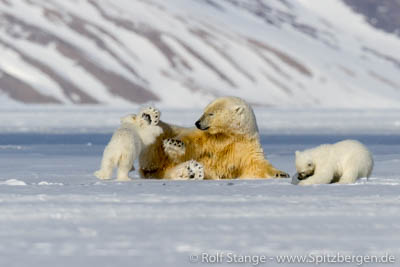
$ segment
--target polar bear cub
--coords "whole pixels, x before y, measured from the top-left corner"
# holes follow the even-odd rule
[[[319,146],[315,148],[309,149],[302,152],[296,150],[296,166],[299,185],[322,184],[327,184],[336,182],[344,184],[354,183],[358,178],[365,177],[369,177],[372,171],[374,163],[371,153],[364,145],[357,141],[353,140],[345,140],[334,144],[327,144]]]
[[[131,180],[127,174],[132,170],[134,170],[133,163],[139,156],[144,147],[150,145],[155,142],[157,137],[163,133],[162,128],[158,126],[160,115],[160,111],[152,107],[149,107],[142,111],[140,116],[133,114],[121,118],[121,126],[116,130],[104,151],[100,169],[93,174],[100,179],[111,179],[113,168],[118,167],[117,178],[118,181],[127,181]]]

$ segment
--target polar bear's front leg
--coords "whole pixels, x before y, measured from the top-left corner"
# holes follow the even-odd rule
[[[290,175],[289,174],[285,172],[274,168],[272,171],[272,177],[275,178],[290,178]]]
[[[185,154],[186,150],[186,146],[185,145],[182,141],[174,139],[168,138],[170,139],[165,139],[163,142],[163,147],[166,154],[173,162],[177,163],[182,162],[182,159]]]
[[[167,171],[165,178],[173,180],[203,180],[204,178],[204,169],[201,163],[198,162],[193,160],[191,160],[186,162],[182,163]]]
[[[299,185],[303,185],[322,184],[329,184],[332,180],[334,175],[334,171],[329,169],[325,169],[325,170],[319,172],[309,177],[304,180],[302,180],[297,184]]]
[[[355,182],[358,178],[358,170],[356,169],[352,170],[345,170],[343,174],[340,178],[338,182],[336,183],[341,184],[351,184]]]
[[[237,178],[243,179],[244,178],[287,178],[291,177],[288,174],[273,167],[271,163],[264,159],[259,160],[253,161],[243,165],[242,169],[239,170],[239,174]]]
[[[160,119],[161,113],[159,110],[153,107],[147,107],[139,112],[139,117],[145,120],[150,124],[148,125],[158,125]]]

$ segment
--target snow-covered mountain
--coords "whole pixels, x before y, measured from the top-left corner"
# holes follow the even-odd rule
[[[400,38],[372,26],[365,17],[342,1],[330,0],[146,0],[0,0],[0,92],[1,102],[16,101],[27,103],[90,104],[106,104],[115,106],[153,102],[161,106],[178,107],[203,106],[215,97],[222,95],[234,95],[243,97],[253,104],[283,107],[291,106],[298,107],[316,106],[327,107],[398,107],[400,103]]]

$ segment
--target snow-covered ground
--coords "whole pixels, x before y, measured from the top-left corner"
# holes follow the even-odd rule
[[[105,182],[95,179],[91,174],[99,165],[102,151],[121,115],[137,110],[106,110],[99,108],[25,108],[2,108],[0,117],[0,266],[169,266],[174,267],[203,265],[199,263],[190,263],[190,255],[194,261],[202,261],[196,255],[224,253],[225,257],[217,259],[223,263],[212,266],[253,266],[249,264],[228,264],[227,253],[250,256],[267,256],[267,262],[258,266],[312,266],[312,264],[277,264],[276,255],[331,255],[378,256],[388,254],[397,257],[397,263],[384,266],[396,266],[400,261],[400,110],[296,110],[256,109],[256,115],[260,126],[262,143],[270,161],[281,169],[294,174],[294,151],[347,138],[356,138],[365,143],[374,154],[375,166],[373,174],[369,180],[360,180],[356,185],[326,185],[303,187],[292,185],[290,179],[268,180],[176,181],[141,180],[135,172],[135,180],[127,183]],[[200,116],[201,110],[165,110],[162,116],[166,120],[189,126]],[[363,266],[381,266],[384,264],[369,264]],[[355,262],[344,266],[356,266]]]

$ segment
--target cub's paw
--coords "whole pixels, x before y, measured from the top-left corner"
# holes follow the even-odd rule
[[[107,180],[111,179],[111,176],[101,171],[97,171],[94,173],[94,177],[95,176],[99,179],[103,180]]]
[[[290,175],[288,173],[281,171],[277,171],[274,176],[274,178],[290,178]]]
[[[160,119],[161,113],[159,110],[153,107],[148,107],[144,109],[139,113],[140,118],[141,118],[146,121],[149,125],[158,125]]]
[[[180,179],[195,180],[203,180],[204,178],[204,170],[203,165],[198,162],[193,160],[189,160],[191,161],[186,162],[183,167],[184,168],[181,175]]]
[[[130,177],[126,176],[120,176],[122,177],[117,177],[116,181],[123,182],[127,182],[132,180]]]
[[[185,154],[185,145],[182,141],[175,139],[168,138],[170,139],[165,139],[163,142],[163,147],[165,152],[168,156],[172,158],[176,158]]]
[[[314,183],[309,181],[309,180],[302,180],[298,182],[297,185],[304,186],[311,185]]]

